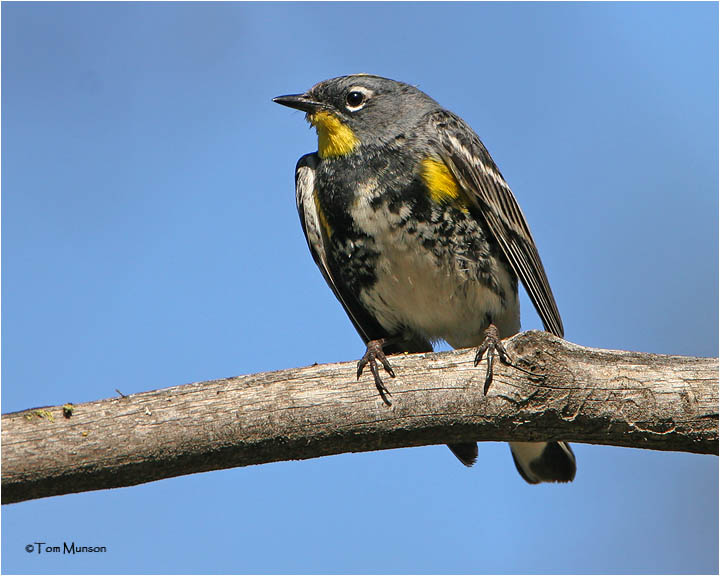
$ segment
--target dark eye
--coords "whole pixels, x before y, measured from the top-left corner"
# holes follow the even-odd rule
[[[365,100],[365,96],[362,92],[356,91],[352,91],[347,94],[346,99],[347,106],[351,108],[356,108],[360,106]]]

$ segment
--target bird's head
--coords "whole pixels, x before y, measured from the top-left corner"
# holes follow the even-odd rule
[[[323,158],[346,155],[355,152],[360,146],[380,146],[409,135],[422,117],[429,111],[439,106],[435,101],[413,86],[382,77],[364,74],[358,74],[329,79],[319,83],[303,94],[294,94],[273,98],[274,102],[306,112],[306,118],[317,130],[319,155]]]

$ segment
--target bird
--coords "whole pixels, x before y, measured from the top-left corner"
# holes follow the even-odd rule
[[[305,92],[274,97],[273,102],[304,112],[307,121],[317,132],[318,150],[299,157],[295,172],[296,203],[304,235],[316,265],[367,347],[356,369],[358,380],[368,366],[382,400],[389,405],[391,394],[381,376],[382,369],[391,377],[396,376],[387,355],[433,351],[433,343],[444,341],[454,348],[477,347],[476,366],[485,353],[488,359],[485,394],[492,378],[492,361],[496,353],[503,362],[509,360],[500,340],[520,332],[518,279],[522,282],[547,331],[563,337],[563,324],[529,226],[511,190],[481,140],[464,120],[413,85],[370,74],[352,74],[321,81]],[[576,458],[566,441],[509,443],[516,469],[528,484],[573,481],[576,471]],[[475,441],[447,445],[459,460],[470,468],[479,454]]]

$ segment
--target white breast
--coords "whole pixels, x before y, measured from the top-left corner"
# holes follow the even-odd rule
[[[488,317],[493,318],[503,338],[519,331],[519,305],[516,294],[512,290],[510,277],[504,267],[495,263],[494,267],[508,298],[504,307],[500,298],[467,272],[467,263],[460,258],[448,257],[441,267],[434,255],[419,242],[423,224],[418,224],[416,235],[406,234],[404,226],[398,226],[404,214],[394,214],[385,208],[373,209],[369,204],[369,195],[360,195],[351,209],[356,224],[375,240],[377,250],[380,254],[376,269],[377,280],[373,288],[361,292],[360,299],[374,314],[382,326],[392,333],[403,327],[432,341],[444,340],[456,348],[478,345],[483,341],[483,332],[488,324]]]

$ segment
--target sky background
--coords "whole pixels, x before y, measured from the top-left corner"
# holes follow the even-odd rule
[[[2,412],[92,400],[222,377],[358,358],[365,348],[312,262],[296,214],[292,174],[297,157],[317,147],[301,113],[271,103],[275,95],[299,92],[328,77],[365,71],[415,84],[466,120],[480,135],[517,196],[535,236],[570,340],[586,346],[714,357],[718,351],[718,13],[717,3],[479,4],[2,3],[2,10]],[[575,444],[579,472],[573,484],[528,486],[516,472],[506,444],[482,443],[478,465],[465,470],[444,446],[344,455],[205,473],[120,489],[45,499],[2,507],[2,572],[7,573],[359,573],[693,573],[718,571],[718,458]],[[106,545],[106,554],[72,556],[27,554],[26,543]],[[540,328],[540,322],[523,294],[523,328]]]

